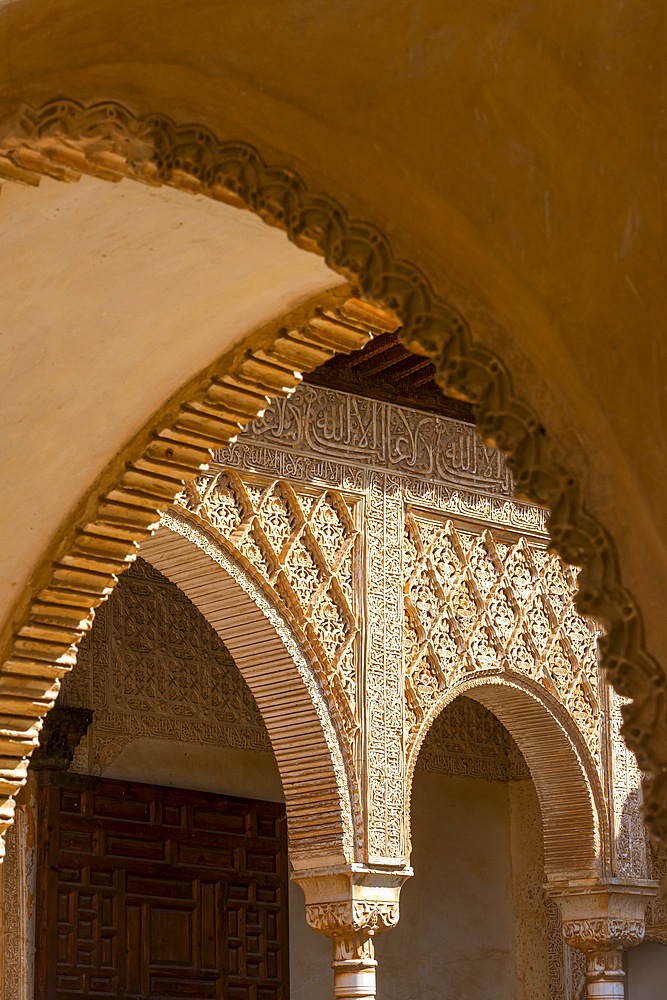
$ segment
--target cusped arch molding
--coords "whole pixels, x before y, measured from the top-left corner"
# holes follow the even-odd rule
[[[209,129],[197,124],[180,125],[161,113],[141,114],[111,101],[87,104],[60,98],[36,108],[24,108],[3,123],[0,133],[0,172],[9,179],[35,184],[43,174],[69,181],[86,172],[112,181],[127,177],[153,184],[167,184],[202,193],[254,211],[269,223],[283,228],[297,245],[321,253],[331,267],[356,281],[365,300],[391,312],[402,325],[405,345],[434,359],[439,384],[473,402],[478,429],[484,440],[507,453],[518,492],[552,509],[549,528],[553,546],[567,563],[581,566],[577,604],[580,613],[594,616],[606,627],[601,659],[609,679],[630,702],[625,706],[626,738],[653,779],[647,788],[647,811],[657,834],[667,839],[667,702],[662,695],[666,674],[646,650],[641,617],[635,601],[622,584],[615,545],[609,533],[587,508],[579,483],[555,455],[553,444],[536,414],[517,396],[507,369],[497,356],[473,341],[467,320],[438,294],[426,275],[408,261],[396,258],[386,236],[373,225],[350,217],[340,203],[325,194],[311,191],[293,170],[267,165],[258,151],[244,142],[221,142]],[[16,757],[35,743],[34,724],[17,727],[15,718],[40,717],[52,702],[52,694],[33,693],[32,675],[21,658],[50,669],[62,674],[68,647],[82,632],[81,612],[64,614],[67,601],[47,599],[45,611],[35,599],[17,626],[17,638],[3,671],[11,673],[11,703],[6,710],[10,735],[4,742],[5,765],[2,790],[9,793],[16,788]],[[145,525],[128,528],[128,539],[138,541],[171,485],[156,499],[154,488],[147,493]],[[113,583],[113,574],[104,573],[88,605],[93,607]],[[193,478],[192,466],[175,461],[169,469],[174,479]],[[45,586],[46,595],[63,586],[60,580]],[[35,636],[44,644],[35,649]]]
[[[463,695],[477,701],[496,716],[513,738],[524,757],[537,791],[542,817],[545,869],[547,879],[589,878],[602,875],[609,872],[609,834],[603,793],[594,763],[577,728],[547,692],[529,679],[519,676],[491,676],[475,677],[458,685],[446,693],[429,717],[429,725],[456,697]],[[419,752],[429,727],[424,727],[418,744],[413,749],[408,767],[410,789]]]
[[[255,575],[249,572],[194,521],[179,515],[164,515],[162,528],[141,547],[141,556],[185,593],[222,639],[257,702],[272,743],[285,794],[290,844],[290,856],[295,869],[340,865],[355,860],[358,823],[358,795],[342,749],[332,714],[300,637]]]

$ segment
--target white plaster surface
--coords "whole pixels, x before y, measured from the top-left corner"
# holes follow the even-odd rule
[[[295,248],[280,231],[267,226],[250,213],[168,188],[154,189],[126,181],[115,185],[84,177],[74,186],[44,179],[37,190],[6,183],[1,188],[2,253],[0,259],[0,537],[4,564],[0,579],[0,624],[19,594],[60,524],[116,453],[182,385],[246,335],[317,294],[343,283],[317,256]]]
[[[658,943],[646,942],[641,945],[627,951],[627,1000],[665,1000],[667,996],[667,947]]]

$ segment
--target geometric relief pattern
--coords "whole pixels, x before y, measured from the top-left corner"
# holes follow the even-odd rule
[[[438,715],[429,729],[417,759],[416,771],[436,772],[448,776],[484,779],[490,781],[503,781],[530,780],[530,773],[524,758],[509,732],[493,714],[478,702],[464,696],[459,696]]]
[[[358,533],[353,513],[340,492],[332,489],[296,488],[287,481],[242,475],[225,468],[212,478],[201,476],[179,496],[179,501],[214,528],[233,548],[242,562],[249,563],[266,581],[305,635],[320,668],[320,679],[340,711],[347,741],[353,744],[358,732],[358,657],[359,639],[357,561],[356,557]]]
[[[287,1000],[287,853],[284,806],[102,779],[84,779],[78,784],[69,779],[66,786],[47,784],[40,788],[40,849],[48,862],[39,867],[38,890],[37,996],[42,1000],[71,1000],[84,996],[141,998],[157,1000],[178,996],[204,1000]]]
[[[566,709],[581,731],[593,755],[599,760],[601,723],[596,628],[575,613],[573,601],[576,585],[575,571],[547,551],[544,545],[524,537],[514,538],[423,517],[406,510],[406,536],[404,546],[406,721],[408,744],[413,743],[424,718],[445,692],[475,673],[512,671],[527,675],[547,689]]]
[[[67,706],[93,708],[94,715],[88,738],[88,762],[78,753],[74,768],[100,773],[131,738],[147,737],[260,751],[270,751],[271,744],[256,702],[230,654],[217,633],[187,596],[162,574],[140,558],[122,576],[114,593],[97,611],[93,627],[80,644],[76,667],[64,680],[60,701]]]

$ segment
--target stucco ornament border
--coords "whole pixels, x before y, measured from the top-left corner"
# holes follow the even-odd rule
[[[197,124],[179,125],[160,113],[138,114],[115,101],[85,104],[60,98],[36,108],[26,108],[4,124],[0,146],[0,175],[35,185],[42,173],[63,180],[76,180],[82,172],[110,180],[130,177],[151,184],[165,184],[198,192],[253,211],[270,224],[283,228],[297,246],[323,254],[329,266],[356,281],[365,300],[393,313],[403,326],[401,337],[406,346],[435,360],[438,384],[472,402],[481,439],[507,453],[517,492],[551,508],[549,531],[554,548],[567,563],[581,566],[577,607],[581,614],[595,616],[606,630],[601,650],[606,675],[620,694],[632,700],[624,707],[625,737],[649,776],[646,785],[646,815],[656,836],[667,840],[667,676],[646,650],[639,608],[622,584],[614,540],[587,508],[579,484],[555,456],[551,441],[536,415],[516,396],[509,373],[499,358],[473,340],[465,318],[438,296],[427,277],[409,261],[395,259],[387,237],[373,224],[350,218],[341,204],[323,193],[311,192],[293,170],[266,164],[257,150],[243,142],[221,142],[209,129]],[[12,658],[4,668],[4,677],[15,676],[14,686],[4,690],[10,701],[2,752],[5,758],[0,792],[10,793],[17,787],[15,715],[26,712],[28,661],[34,664],[39,687],[31,714],[41,716],[52,704],[53,692],[44,692],[42,679],[54,670],[56,678],[73,660],[62,644],[62,628],[69,629],[68,642],[75,640],[90,610],[114,584],[106,569],[98,582],[85,578],[86,606],[67,618],[56,614],[59,642],[54,642],[52,605],[47,593],[48,610],[40,611],[40,600],[33,601],[29,616],[35,625],[19,627]],[[130,520],[118,571],[125,565],[127,545],[145,536],[153,521],[155,487],[145,499],[151,513]],[[193,465],[187,463],[169,470],[174,479],[191,478]],[[19,739],[21,753],[27,753],[34,742],[34,733]],[[126,484],[104,502],[123,503]],[[207,440],[225,435],[218,423]],[[171,484],[162,492],[176,492]]]

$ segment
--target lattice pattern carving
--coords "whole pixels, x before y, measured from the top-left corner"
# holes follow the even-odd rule
[[[532,677],[560,701],[579,726],[594,756],[600,757],[600,716],[596,646],[597,630],[574,611],[575,571],[550,554],[543,545],[523,537],[508,539],[489,530],[479,531],[407,512],[404,554],[405,608],[406,718],[409,744],[414,742],[423,721],[444,693],[463,679],[479,671],[515,671]]]
[[[297,488],[285,480],[264,480],[242,475],[231,469],[224,469],[212,477],[201,476],[179,499],[226,540],[242,561],[251,566],[270,586],[294,621],[304,632],[315,654],[322,683],[331,691],[334,702],[340,710],[348,742],[354,742],[358,728],[357,682],[359,627],[356,557],[358,531],[354,518],[354,511],[339,491],[328,489]]]
[[[647,940],[667,946],[667,902],[662,893],[648,901],[646,913],[646,936]],[[667,876],[667,848],[655,841],[651,846],[651,877],[661,882],[664,887]]]
[[[95,717],[87,741],[76,753],[74,769],[101,773],[131,739],[140,737],[177,740],[259,751],[270,751],[269,737],[254,698],[220,637],[180,589],[140,558],[122,578],[110,600],[99,608],[93,628],[80,645],[77,667],[64,681],[61,699],[64,705],[93,708]]]

